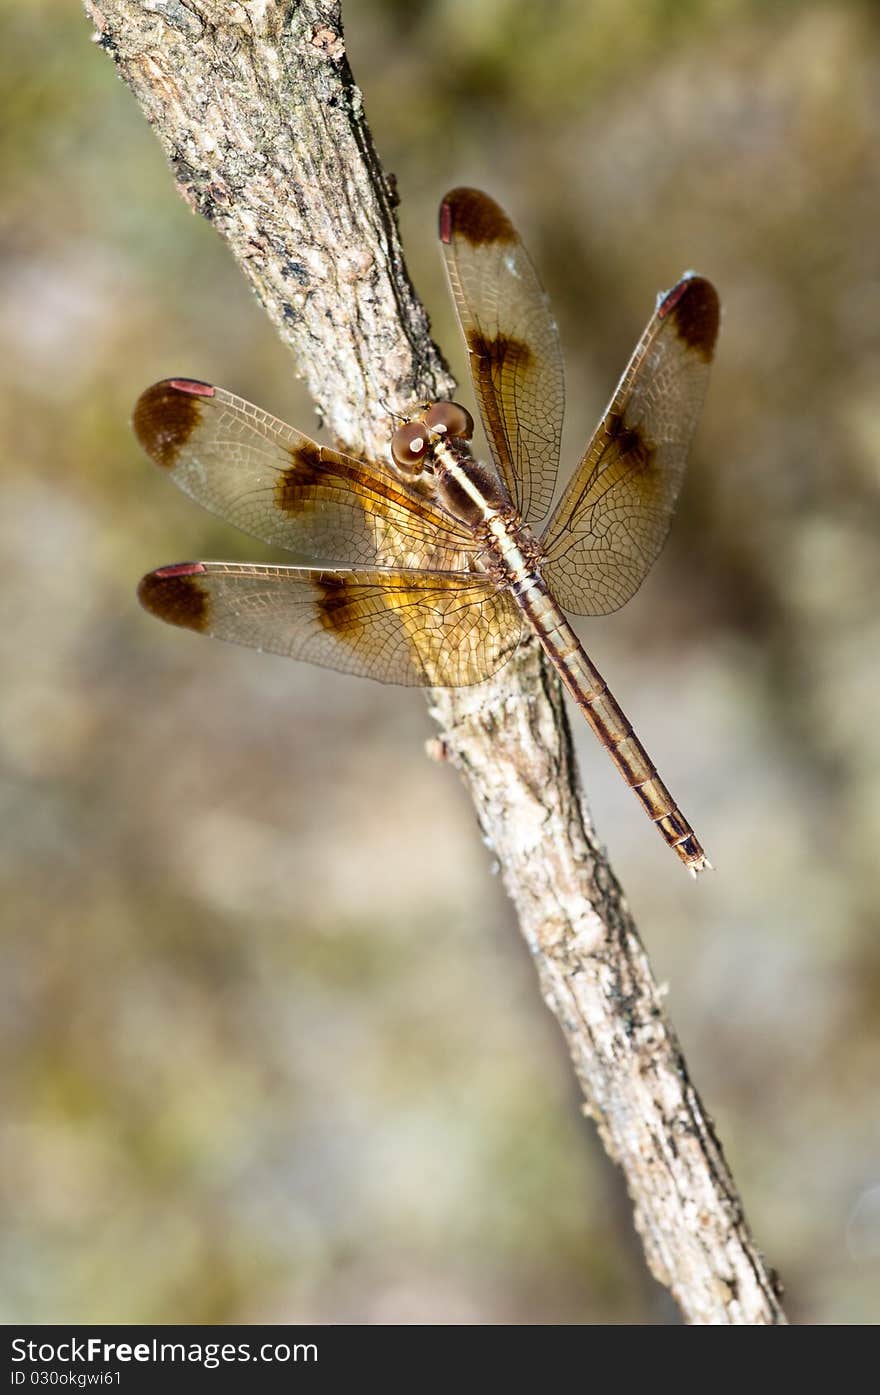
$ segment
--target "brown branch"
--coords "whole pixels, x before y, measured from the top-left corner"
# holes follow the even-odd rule
[[[330,0],[285,4],[264,0],[85,0],[99,42],[119,67],[165,148],[182,196],[221,232],[299,365],[336,438],[355,451],[386,452],[387,408],[448,394],[453,386],[405,270],[389,183],[381,170],[344,52],[339,5]],[[620,888],[592,831],[579,790],[562,696],[534,644],[527,644],[496,679],[477,688],[433,693],[432,710],[443,731],[442,747],[470,789],[485,839],[495,852],[538,971],[543,996],[564,1032],[587,1103],[609,1154],[624,1171],[651,1272],[671,1290],[688,1322],[759,1325],[784,1322],[774,1277],[757,1251],[714,1130],[694,1089]]]

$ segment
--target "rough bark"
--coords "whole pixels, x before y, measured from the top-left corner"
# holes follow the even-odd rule
[[[270,0],[85,0],[98,42],[114,60],[162,142],[182,196],[221,232],[295,359],[335,438],[353,451],[386,452],[389,408],[404,408],[416,399],[448,395],[453,385],[406,273],[394,213],[393,187],[379,165],[345,53],[339,5],[330,0],[283,4]],[[432,711],[444,734],[434,748],[458,768],[473,798],[484,838],[496,855],[537,968],[543,997],[561,1025],[591,1114],[610,1156],[624,1171],[650,1270],[670,1289],[689,1323],[782,1324],[775,1277],[756,1249],[714,1129],[696,1093],[620,888],[594,835],[580,791],[560,688],[534,645],[528,643],[497,678],[475,689],[432,693]]]

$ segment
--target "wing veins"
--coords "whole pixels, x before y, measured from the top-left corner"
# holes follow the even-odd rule
[[[685,467],[687,450],[696,425],[706,385],[718,324],[718,299],[713,287],[703,279],[688,273],[658,304],[597,427],[542,536],[544,575],[561,605],[576,614],[601,615],[619,607],[637,590],[665,542]],[[606,547],[610,536],[617,542],[614,549]]]

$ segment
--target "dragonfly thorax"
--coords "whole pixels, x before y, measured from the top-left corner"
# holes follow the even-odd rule
[[[474,461],[466,445],[473,433],[474,422],[467,410],[455,402],[443,401],[419,406],[394,433],[391,443],[391,453],[396,467],[405,478],[422,481],[447,511],[473,528],[484,525],[488,518],[503,510],[510,511],[510,502],[497,480]]]
[[[434,492],[441,505],[451,514],[475,529],[487,524],[490,519],[499,515],[513,515],[513,509],[503,488],[490,472],[475,462],[468,451],[454,442],[441,441],[432,446]]]

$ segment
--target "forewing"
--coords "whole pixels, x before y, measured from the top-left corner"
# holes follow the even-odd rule
[[[290,550],[306,561],[333,562],[370,566],[425,567],[446,570],[466,569],[474,541],[468,530],[425,498],[412,496],[392,474],[315,443],[291,427],[223,389],[183,378],[157,382],[140,397],[134,412],[134,429],[144,449],[187,494],[212,512],[265,542]]]
[[[494,462],[518,510],[527,521],[541,521],[549,509],[557,475],[564,404],[564,381],[558,330],[536,273],[515,229],[501,208],[486,193],[461,187],[450,192],[441,204],[439,220],[440,240],[460,324],[469,352],[472,378]]]
[[[719,301],[714,287],[703,278],[689,273],[661,298],[603,418],[542,537],[543,575],[556,598],[565,609],[580,615],[601,615],[619,608],[635,593],[665,543],[684,473],[688,451],[702,405],[719,324]]]
[[[257,649],[274,652],[352,674],[409,686],[456,687],[481,682],[504,664],[520,642],[523,623],[519,609],[507,592],[498,592],[490,581],[455,573],[431,574],[408,570],[364,571],[206,562],[163,567],[143,578],[137,594],[147,610],[170,623]]]

